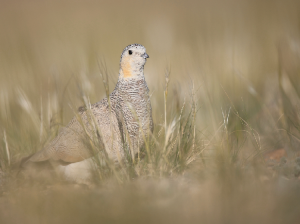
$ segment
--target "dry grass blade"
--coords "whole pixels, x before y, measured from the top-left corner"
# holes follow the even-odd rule
[[[0,2],[0,177],[0,223],[23,224],[52,223],[62,224],[97,223],[259,223],[269,224],[299,223],[300,171],[300,33],[299,25],[300,1],[291,0],[279,1],[203,0],[169,1],[77,1],[24,1],[17,0]],[[146,134],[146,129],[141,129],[143,122],[137,115],[140,111],[131,109],[144,144],[135,156],[128,130],[124,132],[124,159],[116,163],[112,161],[101,144],[101,130],[93,113],[92,104],[106,97],[110,111],[114,110],[113,98],[109,98],[118,78],[120,48],[136,41],[144,45],[150,57],[145,67],[145,79],[149,88],[154,126],[154,133]],[[93,156],[93,183],[89,185],[79,185],[59,178],[38,180],[30,177],[14,177],[13,167],[23,158],[41,149],[63,129],[74,115],[82,128],[78,136]],[[84,106],[86,119],[83,121],[77,110],[78,106]],[[107,132],[113,133],[112,127],[107,126]],[[124,117],[117,121],[124,125]],[[109,147],[113,146],[113,140],[108,143]]]

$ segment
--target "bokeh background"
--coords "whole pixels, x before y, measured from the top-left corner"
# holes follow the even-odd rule
[[[18,100],[17,89],[22,89],[37,111],[41,106],[41,99],[44,108],[51,101],[51,113],[56,113],[58,109],[56,105],[61,97],[61,90],[68,86],[68,93],[76,100],[76,90],[70,78],[74,75],[80,82],[81,86],[91,98],[91,102],[96,102],[104,96],[97,60],[105,63],[110,79],[111,89],[113,89],[118,77],[119,61],[120,54],[126,45],[133,43],[139,43],[145,46],[151,58],[147,63],[145,74],[151,90],[154,94],[153,107],[158,109],[163,98],[160,91],[164,86],[165,70],[171,70],[171,88],[177,89],[180,98],[188,97],[191,81],[193,80],[198,89],[201,108],[199,119],[208,117],[211,113],[221,115],[219,104],[229,105],[222,96],[224,92],[223,87],[233,101],[247,100],[255,90],[261,97],[275,85],[278,78],[280,42],[285,46],[284,58],[299,57],[299,1],[195,1],[121,1],[110,3],[103,1],[25,1],[1,1],[0,69],[1,106],[1,123],[20,118],[10,117],[16,108],[10,106]],[[205,106],[208,96],[200,93],[206,89],[212,97],[215,111],[211,111]],[[211,126],[210,122],[201,126]]]
[[[201,153],[216,154],[214,150],[224,144],[224,133],[229,133],[230,149],[234,152],[243,149],[243,154],[238,162],[249,160],[252,165],[258,162],[252,158],[263,158],[265,152],[281,149],[291,163],[284,167],[285,174],[267,174],[263,171],[257,171],[257,176],[243,177],[244,173],[231,176],[237,170],[228,170],[204,184],[199,184],[198,180],[204,180],[200,174],[187,179],[180,176],[176,180],[170,179],[132,184],[139,194],[134,196],[131,183],[123,188],[118,185],[109,185],[110,193],[102,189],[97,198],[104,201],[101,206],[90,198],[92,193],[80,192],[79,200],[73,197],[79,191],[69,192],[63,200],[59,195],[65,194],[65,188],[52,192],[54,198],[66,206],[71,206],[67,213],[59,214],[64,223],[79,221],[70,217],[81,208],[72,206],[83,199],[83,212],[91,211],[80,217],[84,220],[90,218],[91,222],[103,218],[108,221],[140,221],[146,217],[149,222],[180,222],[190,216],[189,222],[202,220],[206,223],[252,223],[259,220],[265,223],[281,223],[289,218],[293,224],[300,220],[296,210],[300,205],[293,200],[293,195],[300,196],[294,163],[299,151],[300,65],[300,2],[296,0],[203,0],[167,1],[151,0],[106,1],[86,0],[40,1],[0,0],[0,136],[3,140],[1,144],[1,170],[9,170],[9,164],[40,149],[48,139],[53,137],[61,125],[66,125],[74,114],[73,109],[83,105],[82,95],[89,97],[91,104],[101,100],[105,95],[101,74],[108,75],[111,92],[118,79],[120,54],[127,45],[137,43],[144,45],[150,57],[145,67],[145,75],[152,96],[151,100],[156,131],[164,125],[164,101],[165,75],[170,73],[167,107],[167,122],[171,123],[178,118],[184,104],[187,108],[196,106],[195,131]],[[37,211],[40,202],[46,208],[48,204],[32,193],[18,192],[2,200],[1,208],[8,203],[11,207],[7,207],[3,221],[13,220],[11,211],[15,211],[29,223],[47,223],[54,220],[49,213],[57,210]],[[274,195],[263,197],[271,186],[282,190],[284,196]],[[34,197],[33,203],[27,208],[29,216],[21,212],[28,197]],[[234,158],[230,156],[228,163],[215,160],[221,171]],[[98,208],[103,210],[105,202],[109,204],[102,216],[96,212]],[[263,187],[261,181],[271,177],[276,178]],[[234,190],[241,183],[247,193]],[[134,212],[142,203],[140,217]],[[20,202],[16,208],[12,202],[20,197]],[[203,208],[201,217],[195,207]],[[225,191],[218,191],[220,185],[225,186]],[[245,202],[248,207],[244,210],[240,208]],[[211,192],[211,198],[201,191]],[[170,216],[173,211],[177,214],[174,219]],[[41,219],[35,218],[34,214],[40,214]],[[110,211],[117,205],[116,213]],[[12,223],[18,223],[18,216]],[[264,159],[258,164],[265,164]],[[190,192],[185,195],[182,191]]]

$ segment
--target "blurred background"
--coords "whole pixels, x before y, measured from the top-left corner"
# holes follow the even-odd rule
[[[198,143],[203,148],[213,150],[225,140],[219,134],[220,130],[229,132],[230,146],[233,150],[243,148],[245,152],[244,158],[259,157],[262,153],[278,149],[284,149],[283,155],[296,156],[299,150],[300,124],[300,0],[190,0],[180,1],[140,0],[116,1],[86,0],[40,1],[0,0],[0,136],[3,140],[1,144],[1,166],[3,170],[8,167],[7,146],[12,160],[16,160],[40,149],[49,138],[53,137],[61,125],[66,125],[74,114],[73,110],[83,105],[82,96],[87,95],[92,104],[102,99],[105,95],[101,74],[108,74],[110,91],[115,87],[118,77],[120,55],[126,46],[133,43],[138,43],[145,46],[150,57],[145,67],[145,76],[152,96],[151,100],[156,131],[164,122],[164,100],[165,74],[170,73],[170,79],[167,106],[167,119],[169,123],[178,118],[182,106],[191,107],[196,106],[196,132]],[[243,201],[238,194],[232,203],[236,206]],[[256,202],[251,202],[249,209],[256,206]],[[207,209],[215,207],[213,202]],[[159,198],[161,193],[154,193]],[[197,206],[204,205],[197,201]]]
[[[50,114],[43,117],[50,119],[59,109],[59,101],[68,94],[74,100],[80,98],[74,79],[78,81],[93,103],[103,98],[104,94],[98,62],[104,63],[109,76],[111,92],[117,80],[120,55],[125,46],[134,43],[139,43],[145,46],[150,56],[146,66],[145,73],[148,84],[153,95],[153,106],[157,123],[161,113],[159,109],[163,99],[161,91],[164,87],[165,71],[170,69],[172,94],[177,94],[180,100],[189,96],[191,82],[195,82],[200,107],[199,118],[203,120],[203,127],[211,126],[210,120],[218,116],[222,119],[220,106],[228,108],[231,102],[247,105],[249,114],[258,114],[251,102],[255,96],[266,97],[272,98],[278,88],[278,78],[280,63],[284,61],[282,66],[298,67],[300,53],[299,30],[299,2],[294,0],[282,1],[245,1],[241,0],[223,1],[120,1],[112,3],[88,0],[84,1],[1,1],[0,24],[1,31],[0,40],[0,81],[1,127],[10,121],[16,126],[29,120],[24,117],[16,116],[12,118],[13,114],[19,111],[18,99],[20,92],[26,96],[36,111],[40,113],[42,108]],[[64,99],[64,109],[69,110],[68,99]],[[176,108],[176,102],[171,101],[170,112]],[[280,45],[283,54],[280,62],[279,56]],[[82,103],[74,101],[76,107]],[[67,93],[62,97],[65,88]],[[214,110],[208,110],[212,106]]]

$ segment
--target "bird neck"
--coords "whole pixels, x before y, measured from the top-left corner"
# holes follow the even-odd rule
[[[119,73],[120,77],[122,77],[126,79],[129,78],[134,78],[139,76],[143,76],[144,70],[144,64],[139,64],[141,63],[134,62],[129,58],[124,58],[120,63],[120,68]]]
[[[142,71],[133,73],[129,78],[129,76],[125,76],[121,69],[120,69],[118,81],[118,84],[123,85],[131,85],[129,84],[136,85],[140,85],[145,83],[145,78],[143,70]]]
[[[144,71],[143,67],[139,68],[133,68],[129,66],[124,67],[120,68],[119,73],[119,78],[128,79],[132,79],[142,77],[144,76]]]

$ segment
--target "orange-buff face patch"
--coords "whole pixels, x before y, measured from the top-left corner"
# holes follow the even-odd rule
[[[132,76],[131,69],[130,60],[131,59],[127,58],[124,60],[123,58],[122,66],[122,70],[125,78],[133,77]]]

